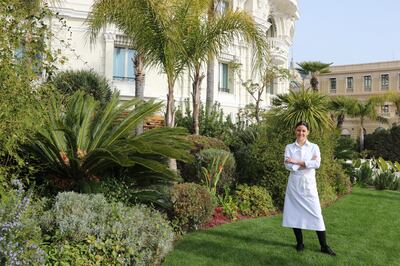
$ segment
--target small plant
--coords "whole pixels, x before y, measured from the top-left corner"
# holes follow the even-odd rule
[[[230,190],[229,187],[225,187],[223,196],[218,196],[218,200],[220,205],[222,206],[222,210],[223,214],[229,217],[230,219],[235,220],[237,219],[238,209],[238,207],[234,197],[230,194]]]
[[[212,195],[216,195],[217,185],[218,183],[225,164],[229,156],[229,152],[224,154],[220,154],[215,156],[208,165],[206,169],[206,167],[201,167],[201,170],[204,182],[206,186]]]
[[[264,216],[269,214],[275,210],[273,205],[271,196],[265,188],[258,186],[250,186],[246,185],[238,185],[236,192],[236,196],[238,203],[239,209],[243,215],[254,217]]]
[[[183,232],[191,230],[196,230],[197,228],[211,217],[214,207],[212,197],[206,187],[193,183],[183,183],[181,184],[177,184],[172,188],[171,198],[173,206],[173,223],[177,226],[176,230]]]
[[[367,161],[363,163],[362,163],[360,167],[356,173],[357,183],[358,183],[362,186],[371,185],[373,185],[373,171],[368,161]]]

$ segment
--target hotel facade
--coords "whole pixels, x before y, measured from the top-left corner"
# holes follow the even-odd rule
[[[400,61],[391,61],[387,62],[380,62],[361,64],[343,65],[330,67],[330,73],[318,75],[320,92],[332,96],[342,96],[356,98],[362,101],[367,101],[369,97],[384,94],[390,91],[400,94]],[[399,124],[400,118],[396,106],[390,102],[386,102],[377,107],[377,113],[387,119],[389,123],[383,123],[366,119],[364,127],[367,134],[373,133],[378,128],[387,128],[391,127],[393,123]],[[346,117],[342,129],[342,135],[350,135],[354,137],[359,136],[360,128],[360,118]]]
[[[54,8],[65,21],[69,31],[62,27],[58,18],[52,18],[50,23],[57,39],[62,40],[67,40],[70,45],[67,50],[62,46],[57,47],[57,42],[54,42],[54,49],[60,48],[68,60],[60,69],[66,70],[93,70],[106,77],[119,92],[122,100],[127,100],[134,96],[135,88],[133,64],[131,58],[135,52],[122,32],[113,25],[109,25],[103,29],[94,43],[89,42],[87,26],[85,22],[94,0],[63,0]],[[267,35],[271,48],[272,61],[277,65],[287,68],[289,63],[289,49],[292,44],[295,26],[295,21],[299,18],[297,0],[233,0],[227,1],[219,0],[219,9],[231,8],[233,10],[244,10],[251,14]],[[233,61],[242,65],[240,74],[243,80],[252,79],[251,64],[252,52],[246,43],[236,40],[216,57],[214,69],[214,100],[220,103],[226,114],[230,114],[234,117],[238,110],[253,101],[242,85],[238,77],[230,67],[229,63]],[[145,98],[166,101],[167,89],[166,75],[159,69],[147,67],[145,79]],[[175,87],[175,105],[181,105],[187,98],[191,99],[192,83],[187,71],[177,81]],[[268,107],[273,96],[279,93],[284,93],[289,90],[289,81],[276,80],[269,90],[263,96],[263,107]],[[201,100],[205,103],[206,93],[206,78],[201,86]],[[206,74],[206,65],[201,71]]]

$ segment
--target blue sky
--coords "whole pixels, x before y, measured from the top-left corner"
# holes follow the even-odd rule
[[[293,58],[294,62],[307,61],[320,61],[328,63],[332,62],[336,65],[364,63],[383,61],[400,60],[400,0],[298,0],[300,19],[296,22],[296,26],[292,49]]]

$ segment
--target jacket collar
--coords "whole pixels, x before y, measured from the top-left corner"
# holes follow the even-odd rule
[[[297,139],[294,144],[296,144],[294,145],[301,148],[302,147],[297,141]],[[310,144],[311,143],[307,140],[303,146],[309,146]]]

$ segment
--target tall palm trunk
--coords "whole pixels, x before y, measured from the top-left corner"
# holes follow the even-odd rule
[[[210,115],[212,107],[214,103],[214,73],[215,61],[215,57],[212,53],[208,55],[207,70],[207,79],[206,100],[206,116]],[[214,19],[215,15],[215,2],[219,0],[212,0],[208,9],[208,15],[207,20],[208,18],[209,23]]]
[[[167,101],[166,120],[165,125],[168,127],[174,127],[174,82],[169,77],[168,80],[168,88]]]
[[[364,135],[364,120],[361,116],[361,120],[360,135],[360,139],[359,137],[360,145],[360,151],[361,153],[364,149],[364,138],[365,140]]]
[[[193,86],[193,95],[192,93],[193,101],[193,131],[195,135],[199,135],[199,121],[200,101],[200,88],[202,80],[203,80],[204,76],[200,74],[200,67],[196,67],[194,75]]]
[[[313,75],[312,76],[310,82],[311,86],[313,91],[318,92],[318,85],[319,83],[317,78]]]
[[[135,97],[143,100],[144,98],[145,77],[144,68],[144,57],[142,54],[138,53],[132,60],[134,61],[135,79]],[[143,122],[140,122],[137,126],[135,130],[136,130],[136,134],[139,135],[143,133]]]
[[[342,128],[344,121],[345,117],[346,116],[342,113],[338,115],[337,118],[337,128],[340,129]]]
[[[209,115],[211,111],[212,107],[214,103],[214,76],[215,58],[213,55],[209,55],[207,65],[207,82],[206,101],[206,114]]]

